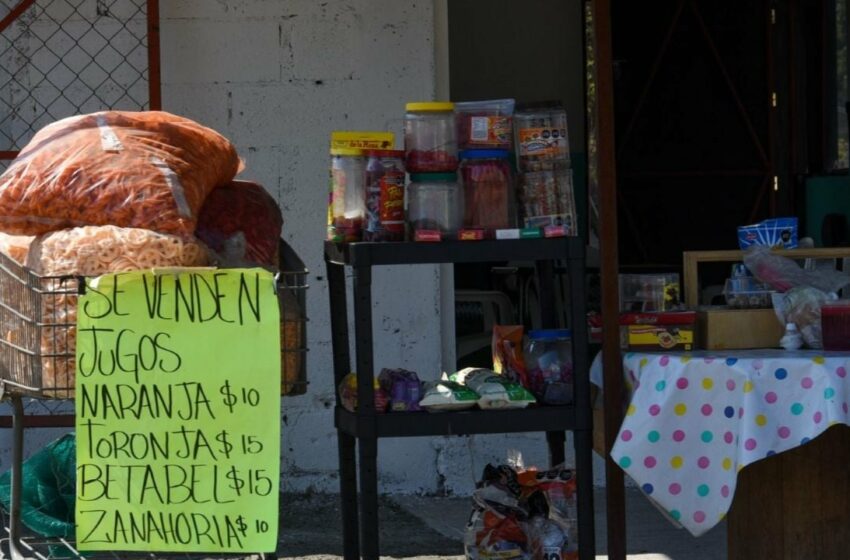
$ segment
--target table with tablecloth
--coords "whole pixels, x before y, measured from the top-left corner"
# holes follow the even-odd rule
[[[626,353],[623,358],[625,382],[631,397],[611,456],[638,484],[646,495],[670,517],[696,535],[702,535],[724,518],[732,503],[739,471],[751,463],[806,443],[837,423],[848,424],[850,353],[842,352],[764,350],[670,353]],[[597,356],[591,374],[594,382],[601,385],[601,364]]]

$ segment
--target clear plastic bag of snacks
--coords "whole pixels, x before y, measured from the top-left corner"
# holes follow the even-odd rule
[[[233,145],[220,134],[193,121],[163,112],[129,112],[107,111],[63,119],[41,129],[0,177],[0,229],[8,233],[36,235],[65,228],[88,225],[111,225],[143,228],[170,234],[193,235],[202,204],[211,190],[232,180],[242,165]]]
[[[208,196],[201,210],[195,235],[224,260],[220,265],[228,267],[242,267],[261,266],[276,270],[279,266],[279,256],[278,243],[283,223],[281,211],[274,198],[259,184],[246,181],[233,181],[227,185],[215,188]]]

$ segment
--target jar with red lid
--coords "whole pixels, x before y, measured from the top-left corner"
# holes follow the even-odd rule
[[[406,162],[407,171],[411,173],[440,173],[456,171],[458,166],[457,145],[454,104],[449,102],[418,102],[407,104],[404,122]]]
[[[464,194],[464,215],[463,226],[467,229],[484,229],[489,237],[497,230],[515,227],[515,210],[511,169],[508,150],[490,149],[488,150],[467,150],[460,152],[460,169]]]
[[[366,218],[363,234],[363,241],[403,241],[405,233],[404,198],[405,181],[404,150],[367,150],[365,154],[367,158],[365,198]]]

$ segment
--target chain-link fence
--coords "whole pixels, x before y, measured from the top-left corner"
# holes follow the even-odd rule
[[[0,0],[0,168],[21,149],[38,129],[51,122],[68,116],[108,109],[139,110],[158,107],[159,102],[157,2],[149,0]]]

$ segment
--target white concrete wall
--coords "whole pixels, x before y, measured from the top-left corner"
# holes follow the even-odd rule
[[[283,399],[282,477],[284,490],[338,491],[336,448],[332,411],[334,395],[327,286],[321,250],[325,229],[329,133],[336,129],[368,130],[389,128],[399,134],[405,101],[433,99],[435,92],[435,18],[432,0],[182,0],[161,2],[162,88],[164,109],[193,118],[233,139],[248,168],[241,177],[259,181],[276,197],[285,215],[284,235],[310,268],[308,299],[310,353],[308,357],[310,386],[306,396]],[[504,461],[509,450],[519,450],[529,464],[546,464],[546,452],[542,437],[518,435],[381,441],[379,471],[384,492],[469,492],[487,461]],[[377,342],[375,365],[414,369],[425,379],[438,377],[441,363],[439,269],[430,265],[398,269],[375,269],[374,331]],[[8,467],[8,434],[0,434],[0,462]],[[31,431],[31,449],[57,434]]]

